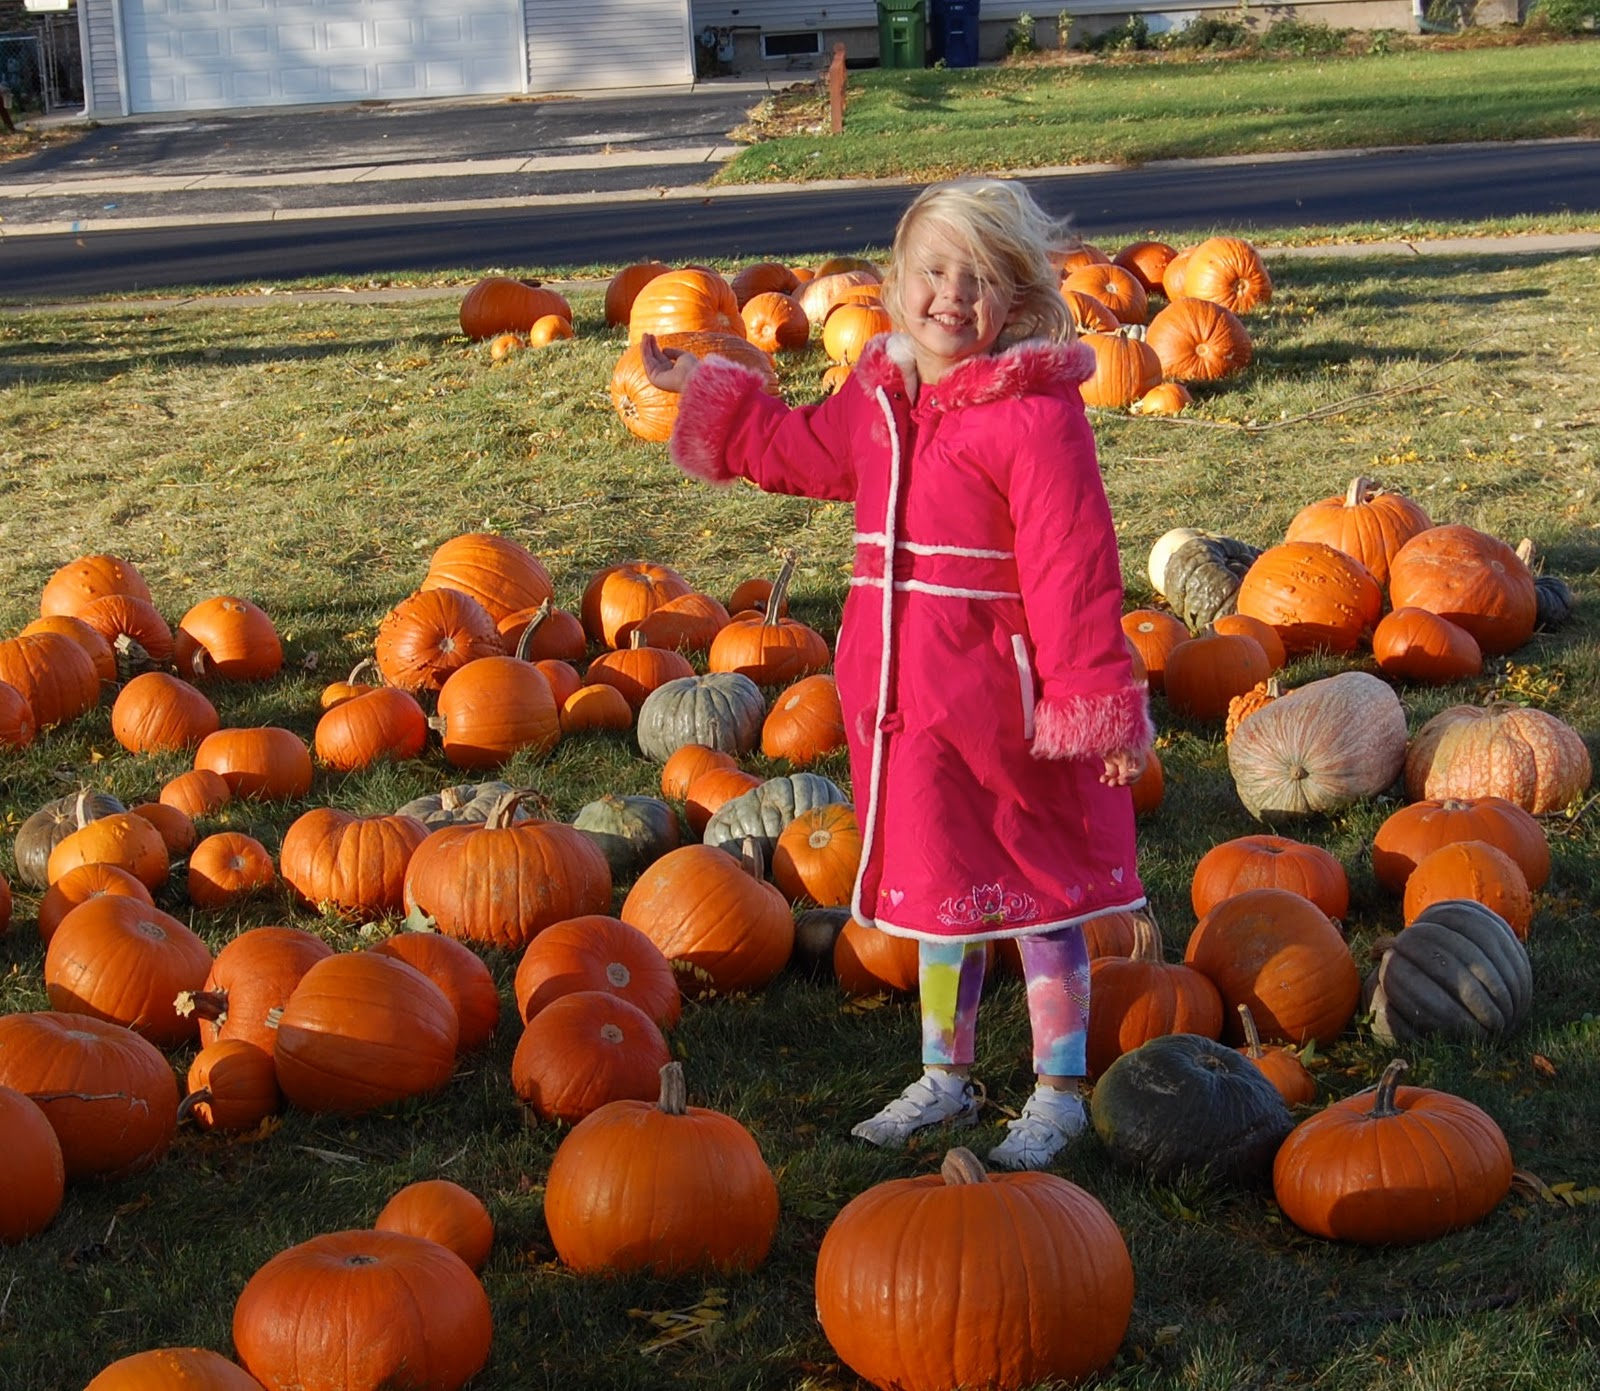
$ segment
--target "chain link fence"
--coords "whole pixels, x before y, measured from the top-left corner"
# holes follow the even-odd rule
[[[8,94],[8,106],[15,112],[38,112],[47,114],[67,106],[82,104],[84,95],[81,53],[76,16],[69,13],[39,16],[31,31],[0,33],[0,85]]]

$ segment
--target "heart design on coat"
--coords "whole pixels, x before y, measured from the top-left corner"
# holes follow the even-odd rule
[[[1084,895],[1083,887],[1076,885],[1068,887],[1065,891],[1065,895],[1070,905],[1075,907],[1080,903]]]
[[[898,889],[885,890],[885,897],[887,898],[891,908],[898,908],[905,898],[905,891]]]
[[[1121,867],[1112,868],[1111,877],[1114,882],[1120,885],[1124,879],[1124,869]]]

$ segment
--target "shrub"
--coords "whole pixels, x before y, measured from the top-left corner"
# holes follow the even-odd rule
[[[1528,25],[1564,35],[1574,35],[1584,31],[1600,30],[1600,0],[1537,0],[1528,16]]]

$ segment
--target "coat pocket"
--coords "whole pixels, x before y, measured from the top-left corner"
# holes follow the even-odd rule
[[[1012,649],[1018,672],[1024,740],[1032,741],[1035,731],[1035,685],[1032,667],[1025,637],[1020,634],[1014,634],[1011,639]]]

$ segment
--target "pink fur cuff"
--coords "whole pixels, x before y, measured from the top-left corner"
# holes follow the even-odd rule
[[[701,360],[682,394],[669,448],[674,463],[688,474],[710,482],[727,482],[738,476],[726,463],[727,442],[749,398],[762,390],[763,380],[757,373],[725,359],[710,357]]]
[[[1043,699],[1035,709],[1035,734],[1031,750],[1036,758],[1062,759],[1103,757],[1119,750],[1147,750],[1152,744],[1155,732],[1149,713],[1146,685],[1140,683],[1104,693],[1070,695],[1059,700]]]

